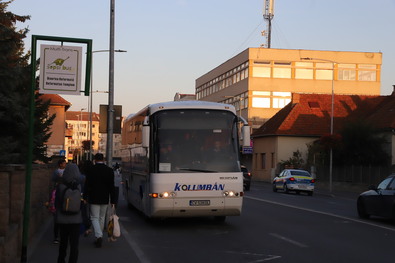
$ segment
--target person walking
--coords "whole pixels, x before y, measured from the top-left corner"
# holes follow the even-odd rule
[[[53,189],[51,192],[49,200],[50,200],[49,203],[51,203],[51,199],[53,198],[53,194],[57,195],[56,194],[56,188],[59,183],[62,182],[63,177],[63,173],[65,169],[66,165],[66,160],[63,158],[58,160],[57,164],[58,166],[56,170],[54,171],[52,175]],[[53,244],[59,244],[59,227],[56,221],[57,221],[56,216],[56,211],[53,212],[54,223],[54,227],[53,229],[54,233],[54,237]]]
[[[82,203],[82,209],[81,207],[83,221],[84,231],[84,236],[86,237],[90,235],[92,233],[90,215],[89,208],[89,204],[85,202]],[[81,176],[81,180],[82,192],[86,191],[85,190],[85,186],[86,176],[87,172],[93,164],[91,160],[87,160],[85,161],[80,163],[79,167],[80,169]]]
[[[114,176],[113,168],[108,167],[104,162],[104,157],[102,153],[97,153],[94,158],[95,164],[87,171],[85,184],[84,199],[89,203],[90,207],[90,215],[91,221],[96,239],[94,243],[97,248],[100,248],[102,245],[103,233],[105,218],[109,202],[113,207],[115,203]]]
[[[68,164],[64,170],[63,174],[63,178],[62,182],[58,184],[56,192],[55,202],[56,212],[56,223],[58,224],[60,232],[60,241],[58,257],[57,263],[65,263],[65,261],[67,254],[68,245],[70,244],[69,263],[76,263],[78,260],[79,248],[79,244],[80,226],[82,222],[82,216],[81,211],[72,214],[63,212],[63,205],[64,193],[68,186],[73,183],[78,185],[77,186],[81,194],[80,174],[78,166],[75,164]]]

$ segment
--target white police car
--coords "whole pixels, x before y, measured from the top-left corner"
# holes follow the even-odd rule
[[[305,192],[311,196],[313,195],[315,180],[308,171],[295,169],[284,169],[278,176],[273,179],[273,191],[277,193],[277,190],[282,190],[287,193],[290,191],[294,191],[298,194],[301,192]]]

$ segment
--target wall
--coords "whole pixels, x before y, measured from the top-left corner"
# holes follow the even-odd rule
[[[24,165],[1,165],[0,168],[0,246],[0,262],[5,263],[9,263],[20,262],[22,243],[23,219],[23,214],[25,191],[25,177],[26,171]],[[48,199],[51,186],[51,175],[56,166],[49,165],[34,165],[32,171],[29,225],[29,239],[36,233],[43,221],[51,217],[44,204]]]
[[[302,153],[302,157],[306,162],[307,156],[307,144],[312,142],[318,138],[301,137],[273,136],[254,138],[254,147],[253,154],[255,157],[253,160],[253,171],[252,171],[255,180],[264,181],[270,182],[278,171],[277,172],[279,162],[287,160],[293,156],[293,152],[298,150]],[[265,152],[266,158],[265,163],[265,167],[266,168],[262,169],[261,164],[264,160],[261,160],[261,154]]]

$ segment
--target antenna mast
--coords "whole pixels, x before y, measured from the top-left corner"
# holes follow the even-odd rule
[[[262,30],[262,35],[265,36],[266,36],[266,46],[267,48],[271,48],[271,20],[273,19],[274,15],[274,0],[264,0],[264,9],[263,16],[264,18],[267,22],[267,30],[263,31]]]

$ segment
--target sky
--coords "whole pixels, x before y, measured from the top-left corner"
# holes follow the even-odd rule
[[[263,15],[264,0],[115,0],[115,49],[127,50],[127,53],[115,53],[114,66],[114,105],[122,105],[122,115],[127,116],[140,110],[148,104],[172,100],[177,92],[184,94],[194,94],[196,79],[246,49],[252,47],[258,47],[267,42],[260,32],[267,28]],[[381,95],[391,95],[395,81],[395,35],[393,29],[393,15],[395,11],[395,0],[275,0],[271,48],[372,52],[382,52],[383,56],[381,79]],[[31,50],[31,35],[37,35],[92,39],[94,51],[109,49],[110,35],[110,0],[14,0],[7,9],[17,15],[30,15],[31,19],[17,25],[18,30],[26,27],[30,30],[25,42],[25,50]],[[93,90],[98,92],[93,92],[93,112],[99,112],[99,104],[108,104],[109,70],[109,52],[93,53]],[[84,96],[60,95],[73,104],[70,110],[77,111],[88,107],[88,98]]]

